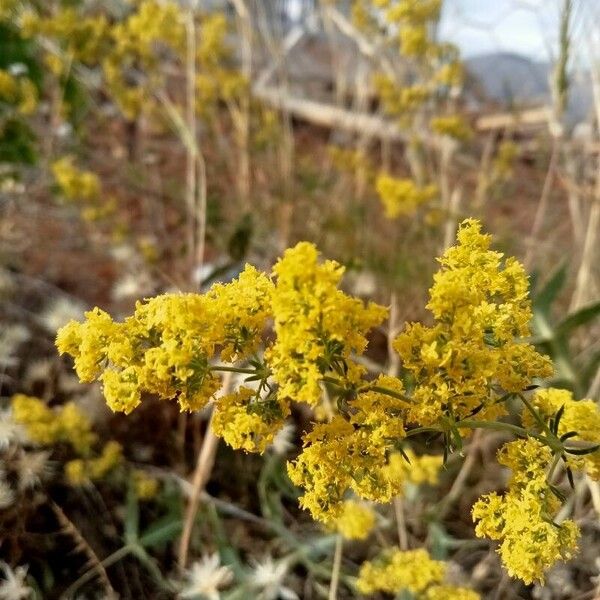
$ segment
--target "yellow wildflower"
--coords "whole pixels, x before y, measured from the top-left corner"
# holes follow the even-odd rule
[[[392,594],[407,591],[413,594],[420,594],[433,584],[440,584],[445,576],[446,567],[443,562],[431,559],[427,552],[423,549],[404,551],[397,549],[390,549],[383,552],[373,561],[368,561],[362,564],[359,572],[359,576],[356,584],[358,589],[362,594],[369,595],[380,591]]]
[[[143,470],[135,469],[132,474],[133,478],[134,486],[137,497],[141,500],[150,500],[157,496],[160,485],[157,479],[148,475],[148,473]]]
[[[440,586],[436,585],[428,589],[427,589],[423,597],[423,600],[480,600],[481,596],[473,590],[466,588],[447,585],[442,585]]]
[[[74,459],[65,463],[64,468],[65,477],[70,485],[75,486],[84,486],[89,480],[89,479],[86,473],[86,462],[82,459]]]
[[[351,540],[365,540],[375,525],[375,512],[369,507],[363,503],[357,502],[353,500],[348,500],[343,503],[340,516],[332,523],[332,527],[346,539]]]
[[[13,75],[8,71],[0,68],[0,104],[8,104],[16,107],[17,111],[24,115],[31,115],[35,110],[38,103],[38,96],[37,89],[31,80],[23,76],[18,77]]]
[[[532,399],[532,403],[537,409],[542,417],[547,421],[556,416],[562,411],[557,432],[559,437],[569,433],[577,433],[568,440],[600,444],[600,411],[596,402],[590,399],[585,400],[574,400],[572,392],[567,390],[550,388],[536,391]],[[581,456],[569,455],[568,461],[571,466],[580,469],[585,469],[591,478],[595,480],[600,480],[600,450]],[[524,408],[522,417],[524,425],[530,429],[535,428],[538,424],[528,410]]]
[[[320,382],[326,372],[341,372],[350,362],[351,353],[363,354],[367,344],[366,333],[386,317],[386,309],[373,303],[366,305],[359,299],[351,298],[337,288],[345,269],[333,260],[318,264],[318,252],[315,246],[307,242],[302,242],[285,252],[274,268],[277,281],[272,293],[272,307],[276,337],[274,344],[265,351],[265,358],[273,373],[273,377],[280,387],[279,395],[314,404],[319,401],[321,394]]]
[[[69,200],[79,200],[88,201],[97,199],[101,192],[101,186],[99,178],[93,173],[89,171],[83,171],[76,168],[73,163],[74,160],[72,156],[66,156],[52,163],[52,172],[58,186],[63,196]]]
[[[460,141],[467,141],[472,137],[473,133],[467,122],[461,117],[457,115],[451,116],[435,117],[430,120],[430,127],[435,133],[453,138]]]
[[[372,391],[360,394],[348,402],[349,420],[339,414],[334,416],[330,423],[322,423],[315,425],[312,431],[304,436],[304,449],[294,463],[288,463],[288,471],[291,481],[305,490],[300,502],[302,507],[309,510],[315,519],[325,522],[338,518],[341,513],[346,492],[351,489],[358,497],[377,502],[388,502],[402,490],[403,482],[396,479],[387,470],[387,457],[393,450],[398,440],[404,437],[403,413],[406,409],[405,401]],[[401,389],[401,384],[398,380],[395,386],[389,381],[393,378],[385,377],[384,382],[381,377],[377,382],[396,390]]]
[[[403,450],[405,457],[400,452],[396,452],[390,455],[388,464],[385,470],[390,480],[410,483],[414,485],[424,485],[422,484],[436,485],[438,481],[439,472],[443,464],[443,456],[428,455],[418,456],[408,447]]]
[[[481,233],[479,222],[467,219],[460,225],[457,245],[448,249],[440,260],[442,268],[435,276],[427,308],[432,311],[435,321],[432,327],[412,323],[393,343],[405,367],[415,380],[411,418],[422,425],[431,424],[450,411],[455,418],[466,418],[475,410],[481,410],[477,418],[496,418],[504,408],[496,402],[497,396],[489,391],[495,384],[509,392],[518,392],[529,386],[535,377],[549,377],[552,372],[551,361],[522,340],[530,334],[531,305],[528,295],[528,282],[523,268],[514,258],[503,259],[503,254],[489,249],[490,237]]]
[[[571,521],[566,521],[559,525],[552,521],[561,503],[553,494],[546,480],[546,470],[552,459],[551,451],[535,439],[519,440],[505,444],[499,453],[499,462],[512,470],[508,491],[502,498],[494,493],[482,496],[473,506],[472,513],[476,526],[475,532],[478,537],[487,537],[501,541],[498,551],[510,576],[521,578],[527,585],[544,579],[544,571],[557,561],[570,559],[575,552],[579,531],[577,525]]]
[[[85,485],[91,481],[97,481],[101,480],[123,462],[122,446],[117,441],[109,441],[103,447],[100,455],[93,458],[79,459],[72,460],[66,463],[64,469],[66,478],[70,484],[76,486]]]
[[[384,206],[386,218],[394,219],[402,215],[411,215],[421,205],[433,200],[438,194],[438,189],[436,185],[432,184],[423,187],[419,187],[413,180],[405,178],[396,178],[385,174],[381,174],[377,177],[376,186],[376,190]]]
[[[212,423],[213,431],[234,448],[252,452],[263,453],[284,423],[285,418],[289,415],[289,407],[283,402],[271,396],[264,398],[257,397],[256,391],[246,387],[241,387],[237,392],[221,397],[216,401]]]
[[[29,439],[36,444],[49,445],[60,443],[70,444],[76,452],[84,455],[88,454],[96,440],[96,436],[91,429],[91,422],[72,401],[55,409],[49,408],[43,400],[21,394],[17,394],[12,397],[11,402],[13,417],[16,422],[23,425]]]

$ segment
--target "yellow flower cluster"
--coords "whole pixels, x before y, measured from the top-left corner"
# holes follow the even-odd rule
[[[178,4],[172,1],[162,2],[155,0],[142,0],[137,2],[134,10],[122,21],[115,24],[111,30],[112,49],[102,60],[104,75],[108,87],[116,102],[127,118],[134,119],[143,109],[153,107],[156,101],[153,95],[154,90],[162,88],[166,78],[159,67],[162,50],[168,49],[177,57],[181,57],[185,51],[186,34],[183,14]]]
[[[157,496],[160,486],[159,482],[156,478],[152,477],[146,472],[140,469],[135,469],[132,474],[136,496],[141,500],[151,500]]]
[[[419,187],[412,179],[404,178],[397,178],[384,174],[377,176],[376,185],[376,189],[380,199],[384,206],[386,218],[393,219],[403,215],[410,215],[414,213],[418,207],[436,198],[438,194],[438,187],[434,184],[427,185],[423,187]]]
[[[435,117],[430,120],[430,128],[437,134],[450,137],[460,141],[467,141],[472,137],[473,132],[468,123],[459,115],[450,115],[452,116]]]
[[[294,463],[288,463],[288,473],[293,482],[304,489],[305,493],[300,499],[301,506],[309,510],[315,519],[326,522],[339,518],[347,491],[351,490],[361,498],[378,502],[388,502],[401,492],[404,481],[397,478],[396,473],[387,469],[387,458],[405,434],[402,416],[406,410],[406,401],[373,391],[366,391],[348,401],[347,407],[341,407],[348,415],[338,414],[328,423],[317,424],[304,438],[304,449]],[[380,376],[376,383],[400,394],[403,386],[399,380],[386,376]]]
[[[444,562],[432,559],[425,549],[403,551],[393,548],[384,551],[373,561],[369,561],[362,564],[359,572],[359,576],[356,584],[360,593],[367,595],[371,595],[377,592],[384,592],[395,595],[406,591],[416,600],[479,600],[480,596],[473,590],[442,584],[447,570]]]
[[[47,446],[59,443],[70,444],[77,453],[87,456],[96,440],[96,436],[92,431],[91,424],[89,420],[72,401],[54,409],[48,407],[43,400],[22,394],[16,394],[11,399],[12,412],[14,421],[24,427],[27,437],[34,443]]]
[[[513,258],[504,259],[501,253],[490,250],[490,236],[482,233],[478,221],[467,219],[459,226],[458,245],[448,249],[440,261],[442,268],[435,276],[427,307],[433,314],[436,323],[431,327],[413,323],[394,342],[404,367],[414,379],[413,405],[411,409],[411,420],[422,425],[433,424],[446,416],[455,419],[466,418],[477,412],[480,419],[495,419],[504,409],[494,388],[509,392],[521,392],[536,378],[549,377],[553,371],[550,359],[537,353],[534,347],[522,339],[530,335],[529,324],[531,313],[527,277],[522,266]]]
[[[24,76],[18,76],[12,75],[8,70],[0,69],[0,108],[4,104],[16,107],[16,110],[23,115],[29,115],[33,113],[37,106],[38,102],[38,95],[36,87],[31,80]]]
[[[436,485],[438,481],[439,472],[443,464],[443,456],[427,455],[417,456],[409,447],[403,450],[404,456],[399,452],[395,452],[389,456],[387,467],[385,469],[389,479],[417,485]]]
[[[519,148],[517,144],[510,140],[506,140],[501,142],[496,153],[496,156],[493,162],[493,175],[494,179],[505,179],[511,175],[513,171],[515,162],[519,153]]]
[[[51,168],[53,175],[62,195],[68,200],[74,201],[77,200],[87,202],[92,202],[97,200],[101,193],[101,184],[97,175],[92,172],[78,169],[74,164],[74,158],[71,156],[65,156],[53,162]]]
[[[536,440],[531,438],[526,440],[519,440],[505,444],[499,452],[499,462],[512,470],[508,491],[503,497],[493,493],[481,497],[473,506],[472,513],[476,526],[476,536],[490,538],[501,542],[498,551],[509,574],[522,580],[527,584],[537,581],[543,581],[544,571],[557,561],[571,558],[576,551],[579,530],[574,522],[568,520],[559,525],[552,521],[560,505],[560,501],[553,494],[546,477],[546,469],[552,461],[551,450]]]
[[[56,76],[62,75],[72,62],[76,61],[89,66],[97,65],[98,57],[109,48],[109,25],[107,19],[102,15],[95,17],[87,17],[82,15],[73,7],[65,7],[51,15],[43,17],[30,9],[22,14],[20,24],[20,30],[23,37],[30,38],[38,36],[58,41],[61,54],[47,54],[50,60],[46,61]]]
[[[379,14],[383,11],[384,28],[389,41],[396,46],[400,59],[414,61],[418,66],[418,79],[402,81],[389,74],[376,73],[374,80],[375,87],[388,114],[402,117],[402,122],[409,124],[407,114],[422,108],[427,100],[436,96],[446,88],[457,87],[462,83],[464,76],[464,69],[458,57],[458,49],[450,44],[436,42],[432,34],[435,28],[434,24],[439,19],[441,0],[401,0],[394,2],[383,0],[357,0],[354,4],[354,23],[358,28],[376,30]]]
[[[69,461],[65,464],[65,476],[70,484],[75,486],[84,485],[91,481],[100,481],[123,462],[122,447],[117,441],[109,441],[103,447],[100,455],[94,458],[76,459]]]
[[[26,38],[40,37],[52,41],[52,50],[44,50],[44,63],[57,78],[67,76],[74,63],[100,68],[108,91],[125,116],[132,120],[143,111],[149,112],[159,107],[155,92],[163,88],[168,81],[163,67],[165,60],[182,61],[185,55],[187,39],[186,34],[185,12],[177,2],[170,0],[137,0],[128,3],[131,9],[115,22],[114,14],[103,14],[96,11],[91,17],[85,13],[85,7],[65,6],[46,16],[32,9],[23,10],[18,20],[21,35]],[[213,14],[200,17],[198,25],[196,42],[197,104],[199,112],[207,112],[221,99],[232,100],[247,92],[247,83],[237,68],[230,66],[231,52],[226,42],[228,24],[224,14]]]
[[[368,505],[353,500],[349,500],[344,502],[340,515],[332,524],[332,528],[348,540],[362,540],[366,539],[373,528],[375,524],[376,517],[375,513]]]
[[[551,419],[560,414],[560,418],[557,431],[559,437],[569,433],[577,433],[569,438],[571,442],[576,441],[584,441],[590,443],[600,443],[600,411],[596,402],[590,399],[580,400],[574,400],[572,392],[567,390],[550,388],[536,391],[532,399],[532,404],[538,411],[539,415],[549,423]],[[578,469],[585,469],[589,476],[595,480],[600,480],[600,450],[581,456],[569,455],[569,464]],[[524,409],[522,419],[525,426],[532,430],[537,427],[537,423],[528,410]]]
[[[314,245],[307,242],[302,242],[286,251],[273,270],[277,280],[272,296],[272,309],[276,339],[274,343],[265,353],[265,358],[273,373],[273,377],[280,387],[279,396],[315,405],[321,397],[320,381],[326,373],[344,374],[352,362],[351,353],[362,354],[367,346],[366,334],[369,330],[383,321],[387,314],[386,309],[373,303],[366,305],[360,300],[349,296],[337,289],[344,271],[343,267],[333,260],[318,264],[319,253]]]
[[[121,323],[116,322],[106,313],[97,308],[86,313],[86,321],[82,323],[72,321],[60,330],[57,337],[57,346],[60,352],[74,356],[76,371],[81,381],[90,382],[100,378],[108,405],[115,411],[131,412],[140,402],[143,393],[155,394],[164,399],[176,398],[182,410],[197,410],[203,407],[220,387],[220,380],[210,367],[209,361],[219,355],[225,360],[246,355],[256,349],[268,315],[270,279],[249,265],[238,279],[230,284],[214,286],[206,295],[190,294],[167,294],[137,304],[134,314]]]
[[[226,17],[222,14],[212,14],[205,17],[200,24],[196,60],[197,65],[196,86],[198,111],[205,116],[215,109],[219,100],[229,102],[237,99],[248,92],[248,83],[240,71],[232,66],[228,66],[231,62],[231,49],[228,45],[226,39],[229,27]]]
[[[212,423],[212,427],[215,433],[226,441],[233,448],[242,449],[248,452],[264,452],[284,423],[285,418],[289,415],[289,405],[272,394],[266,398],[260,398],[255,390],[242,386],[237,392],[221,397],[216,401]]]
[[[386,113],[404,119],[408,113],[410,113],[423,106],[426,101],[431,97],[432,93],[430,86],[420,83],[416,83],[399,87],[395,79],[389,75],[378,73],[374,75],[374,85]]]

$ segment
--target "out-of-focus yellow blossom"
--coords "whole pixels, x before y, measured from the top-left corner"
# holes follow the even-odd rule
[[[348,420],[340,414],[334,416],[330,423],[316,424],[312,431],[304,436],[304,449],[294,463],[288,463],[288,472],[292,481],[306,491],[300,499],[301,506],[310,511],[315,519],[325,522],[338,518],[341,513],[346,492],[351,489],[358,497],[377,502],[388,502],[402,490],[403,482],[391,477],[386,467],[388,455],[393,451],[397,442],[405,436],[402,416],[407,406],[404,401],[374,391],[362,392],[348,403]],[[398,393],[402,390],[401,381],[383,375],[377,380],[378,384]]]
[[[62,195],[69,200],[73,200],[92,201],[98,199],[101,192],[101,186],[100,181],[97,175],[91,172],[78,169],[74,164],[74,158],[71,156],[66,156],[53,162],[51,169],[54,177]]]
[[[28,38],[39,36],[51,39],[57,43],[65,57],[54,55],[54,72],[58,75],[62,74],[65,64],[74,60],[89,66],[94,66],[98,64],[99,59],[108,48],[109,38],[109,25],[105,16],[89,17],[83,15],[73,7],[66,7],[59,10],[51,16],[42,16],[30,10],[23,13],[20,20],[20,31],[22,36]],[[63,64],[59,67],[58,60]]]
[[[406,26],[402,28],[400,35],[400,54],[406,56],[422,56],[426,54],[429,46],[429,38],[426,26],[424,25],[416,25],[412,26]]]
[[[156,478],[152,477],[146,472],[143,470],[135,469],[132,474],[134,486],[137,497],[141,500],[150,500],[156,497],[160,488],[160,483]]]
[[[571,436],[570,441],[584,441],[590,443],[600,443],[600,411],[596,402],[590,399],[574,400],[572,392],[567,390],[550,388],[536,391],[532,399],[532,403],[537,409],[542,417],[548,421],[562,411],[557,432],[559,437],[571,432],[577,432],[577,435]],[[593,480],[600,480],[600,450],[581,456],[569,455],[569,465],[579,469],[584,469]],[[527,428],[532,429],[537,428],[537,422],[528,410],[524,408],[522,417],[523,423]]]
[[[372,171],[372,166],[367,156],[361,151],[344,148],[337,146],[329,146],[328,152],[333,164],[337,169],[349,172],[353,172],[362,171],[370,175]]]
[[[373,82],[383,107],[388,114],[404,119],[406,114],[416,110],[423,106],[426,101],[431,97],[431,90],[429,86],[420,83],[416,83],[412,85],[400,85],[394,79],[387,75],[381,74],[375,74]]]
[[[237,100],[248,93],[248,82],[239,70],[233,66],[232,55],[232,50],[227,41],[229,25],[225,15],[218,13],[204,16],[199,25],[199,35],[197,45],[197,73],[196,77],[197,103],[198,111],[205,115],[216,108],[220,100],[231,102]]]
[[[118,204],[117,198],[113,196],[109,196],[102,204],[92,204],[84,205],[81,209],[81,216],[85,222],[95,222],[103,220],[114,215],[116,212]]]
[[[280,387],[279,391],[280,397],[288,397],[315,405],[321,397],[320,382],[326,372],[339,372],[351,361],[350,354],[363,354],[367,344],[366,335],[370,329],[382,322],[387,313],[386,309],[373,303],[365,304],[360,300],[349,296],[337,289],[344,271],[343,267],[334,261],[318,262],[319,254],[315,246],[307,242],[302,242],[286,251],[273,270],[277,280],[272,296],[272,307],[276,337],[274,344],[266,351],[265,358],[273,373],[273,377]]]
[[[435,585],[426,590],[423,597],[423,600],[480,600],[481,596],[476,592],[468,588],[451,586],[449,585],[440,585],[442,586]]]
[[[31,80],[26,77],[13,75],[7,70],[0,69],[0,105],[7,104],[16,107],[17,111],[23,115],[31,115],[35,110],[38,103],[38,95],[36,87]]]
[[[42,445],[50,445],[58,443],[66,443],[71,445],[75,451],[87,456],[96,440],[96,436],[91,429],[91,424],[89,420],[74,403],[70,402],[54,409],[48,407],[43,400],[21,394],[17,394],[12,397],[11,402],[13,417],[16,422],[24,426],[27,436],[32,442]]]
[[[275,397],[259,398],[256,391],[246,387],[241,387],[237,392],[221,397],[216,401],[212,423],[213,431],[234,448],[252,452],[263,453],[273,440],[276,434],[282,427],[286,418],[289,414],[289,406]]]
[[[436,21],[439,17],[441,9],[441,0],[399,0],[398,2],[386,3],[386,6],[390,6],[386,13],[386,18],[388,22],[395,23],[406,23],[421,24],[432,21]]]
[[[65,464],[65,475],[69,483],[75,486],[80,485],[84,485],[91,481],[98,481],[103,479],[112,471],[117,467],[122,464],[123,460],[122,446],[117,441],[109,441],[103,447],[100,455],[94,458],[78,459],[70,461]]]
[[[332,524],[332,528],[342,535],[345,539],[352,540],[363,540],[367,538],[374,526],[376,517],[375,513],[368,505],[353,500],[349,500],[344,502],[340,515]]]
[[[450,116],[435,117],[430,120],[430,127],[435,133],[453,138],[460,141],[467,141],[471,138],[473,134],[472,130],[466,121],[461,116],[455,115]]]
[[[92,480],[99,480],[103,478],[111,471],[122,463],[123,457],[122,447],[117,441],[109,441],[104,446],[100,455],[96,458],[92,459],[88,462],[89,468],[89,475]]]
[[[443,64],[435,73],[434,78],[435,82],[443,86],[453,87],[457,87],[463,84],[465,76],[465,70],[463,64],[457,60]]]
[[[546,470],[552,460],[551,450],[536,440],[531,438],[526,440],[519,440],[505,444],[499,452],[499,462],[512,470],[508,491],[503,497],[493,493],[481,497],[473,506],[472,513],[476,526],[475,535],[501,541],[498,551],[509,574],[522,580],[527,584],[544,579],[544,571],[558,561],[570,559],[576,551],[579,530],[575,522],[567,520],[559,525],[552,521],[561,503],[553,494],[546,479]]]
[[[396,452],[390,455],[388,464],[385,470],[389,479],[393,481],[406,482],[415,485],[424,485],[422,484],[436,485],[438,481],[439,472],[443,464],[443,456],[427,455],[417,456],[409,447],[403,450],[405,457],[400,452]]]
[[[64,474],[69,484],[73,486],[84,486],[89,480],[89,479],[86,473],[86,462],[82,459],[74,459],[65,463],[64,468]]]
[[[186,36],[183,12],[178,4],[172,1],[142,0],[126,18],[112,27],[111,32],[112,50],[102,61],[104,75],[109,89],[117,103],[127,118],[133,119],[145,108],[154,104],[153,91],[163,86],[165,82],[160,66],[161,52],[168,48],[176,58],[183,56],[185,50]]]
[[[18,6],[20,0],[0,0],[0,19],[4,20],[11,16],[12,11]]]
[[[534,347],[522,340],[530,335],[531,306],[528,294],[528,282],[523,267],[513,258],[504,259],[501,253],[490,250],[490,236],[481,233],[481,225],[470,218],[460,225],[457,245],[448,249],[440,260],[442,268],[435,276],[427,308],[432,311],[435,321],[432,327],[415,324],[408,325],[405,331],[396,338],[394,346],[400,355],[404,367],[414,378],[415,385],[410,419],[423,425],[434,423],[447,414],[455,418],[465,418],[477,410],[479,419],[492,419],[503,413],[503,405],[496,402],[498,396],[490,390],[496,385],[508,392],[521,392],[536,378],[549,377],[553,371],[550,359],[539,354]]]
[[[519,153],[519,146],[511,140],[504,140],[499,146],[493,164],[493,174],[496,178],[505,179],[511,175],[514,169],[514,165]]]
[[[434,199],[438,194],[438,187],[434,184],[430,184],[420,188],[412,179],[404,178],[396,178],[385,174],[381,174],[377,177],[376,184],[376,189],[380,199],[384,206],[386,218],[394,219],[402,215],[409,215],[415,212],[418,207]]]
[[[370,2],[367,0],[354,0],[351,7],[351,18],[354,25],[360,30],[364,32],[372,32],[377,30],[377,23],[370,9]]]
[[[431,559],[426,550],[422,549],[403,551],[396,549],[389,549],[384,551],[373,561],[367,561],[361,565],[357,582],[357,589],[363,594],[368,595],[383,592],[394,594],[404,591],[417,595],[424,592],[433,584],[438,584],[442,582],[447,568],[443,562]]]

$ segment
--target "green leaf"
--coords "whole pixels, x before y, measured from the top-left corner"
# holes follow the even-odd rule
[[[566,337],[576,328],[592,321],[600,315],[600,301],[586,306],[575,312],[567,316],[564,320],[560,322],[556,328],[556,335],[560,337]]]
[[[171,541],[177,537],[181,531],[182,527],[182,519],[173,519],[170,515],[156,521],[146,529],[139,539],[139,544],[144,547],[150,547]]]
[[[126,503],[126,509],[124,523],[124,536],[126,544],[134,544],[138,541],[139,535],[139,505],[137,496],[133,484],[130,484],[128,488]]]
[[[578,435],[579,434],[575,431],[570,431],[564,434],[560,437],[560,441],[563,442],[569,439]]]
[[[600,445],[595,445],[590,447],[581,449],[577,448],[566,448],[565,451],[570,454],[579,456],[583,456],[594,453],[600,449]]]
[[[549,316],[550,310],[553,303],[564,286],[566,279],[567,267],[567,263],[565,262],[557,269],[539,292],[534,297],[532,302],[534,310],[534,312],[538,312],[545,316]]]
[[[585,394],[592,384],[593,379],[595,378],[597,373],[600,366],[600,350],[597,350],[592,356],[581,370],[581,381],[584,388],[585,388],[583,392]]]

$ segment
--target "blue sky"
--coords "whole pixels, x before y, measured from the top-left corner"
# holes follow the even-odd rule
[[[459,46],[464,56],[490,52],[504,51],[520,53],[535,59],[548,60],[555,52],[559,23],[559,8],[562,4],[561,0],[446,0],[439,32],[441,38],[453,42]]]

